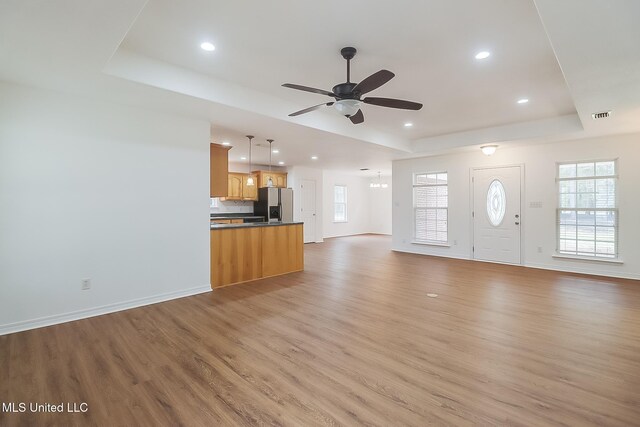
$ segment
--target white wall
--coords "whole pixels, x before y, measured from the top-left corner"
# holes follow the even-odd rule
[[[523,255],[524,265],[543,268],[634,278],[640,278],[640,234],[638,185],[640,179],[640,134],[633,134],[511,148],[502,147],[491,157],[484,156],[480,150],[450,155],[393,161],[393,250],[460,258],[471,258],[470,185],[470,169],[474,167],[498,166],[522,164],[525,168],[522,220]],[[579,261],[553,258],[556,246],[556,162],[609,159],[618,158],[619,179],[618,186],[619,214],[619,253],[625,264],[620,265],[593,261]],[[449,180],[449,230],[450,248],[412,244],[413,236],[412,174],[427,171],[447,171]],[[542,208],[529,208],[530,202],[542,202]],[[538,247],[542,247],[542,253],[538,253]]]
[[[359,176],[337,173],[333,171],[325,170],[323,175],[324,198],[325,202],[323,207],[324,225],[324,237],[327,238],[367,233],[370,233],[370,197],[369,180]],[[334,222],[334,189],[335,185],[345,185],[347,188],[347,222]]]
[[[0,280],[0,334],[59,322],[204,291],[209,288],[209,123],[187,119],[125,106],[94,101],[65,94],[0,83]],[[82,278],[91,278],[92,290],[80,290]]]
[[[301,185],[303,180],[313,180],[316,184],[316,226],[315,228],[316,242],[323,242],[323,174],[322,170],[313,168],[295,166],[287,169],[288,173],[287,178],[287,183],[288,187],[293,189],[294,215],[294,221],[303,221],[301,212],[302,200],[302,194]]]

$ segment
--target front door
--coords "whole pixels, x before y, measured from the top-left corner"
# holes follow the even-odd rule
[[[311,243],[316,241],[316,182],[313,180],[302,180],[301,183],[302,206],[301,208],[302,220],[304,223],[304,238],[303,236],[304,243]]]
[[[519,166],[474,170],[472,178],[473,188],[473,218],[474,226],[473,253],[474,259],[504,263],[521,264],[521,182],[521,170]]]

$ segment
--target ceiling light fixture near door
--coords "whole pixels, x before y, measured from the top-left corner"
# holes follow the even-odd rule
[[[475,56],[476,59],[480,60],[488,58],[491,55],[490,52],[486,51],[480,51],[482,52],[478,52]]]
[[[269,144],[269,149],[270,153],[269,158],[269,172],[271,172],[272,168],[272,153],[278,150],[272,150],[271,147],[274,140],[272,139],[266,139]],[[267,187],[273,187],[273,180],[270,174],[267,183]]]
[[[210,52],[215,50],[215,47],[212,43],[208,42],[204,42],[199,46],[204,50]]]
[[[376,182],[375,180],[370,183],[370,188],[388,188],[388,184],[386,183],[382,183],[381,178],[381,173],[379,170],[377,180]]]
[[[485,155],[489,156],[493,155],[496,151],[498,147],[499,146],[495,144],[491,144],[489,145],[485,145],[480,147],[480,148]]]
[[[525,104],[529,102],[529,99],[527,98],[520,98],[522,99],[518,99],[517,102],[519,104]]]
[[[226,141],[222,142],[222,145],[225,146],[229,146],[230,144],[230,142]]]
[[[255,185],[253,177],[251,174],[252,164],[251,151],[252,153],[252,139],[255,137],[252,135],[248,135],[246,136],[249,140],[249,168],[248,177],[246,183],[247,186],[253,186]]]
[[[314,156],[316,155],[312,156],[311,157],[312,160],[317,160],[318,158],[318,156]]]
[[[404,127],[408,128],[413,126],[413,123],[409,122],[405,122],[407,123],[404,123]]]
[[[280,165],[284,165],[285,164],[284,161],[279,161],[278,164]]]

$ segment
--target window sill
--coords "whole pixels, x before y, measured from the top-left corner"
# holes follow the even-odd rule
[[[333,223],[346,223],[349,221],[344,220],[346,221],[333,221]]]
[[[440,242],[419,241],[413,241],[410,243],[414,244],[432,246],[447,247],[451,247],[450,246],[448,243]]]
[[[604,263],[619,264],[623,264],[622,260],[618,258],[601,258],[581,256],[571,255],[558,253],[554,253],[552,256],[553,258],[573,260],[584,261]]]

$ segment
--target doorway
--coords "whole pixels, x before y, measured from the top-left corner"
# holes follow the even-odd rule
[[[304,234],[303,239],[304,243],[311,243],[316,242],[316,184],[315,180],[301,180],[301,201],[302,199],[301,208],[301,216],[304,223],[303,230],[304,228]]]
[[[503,167],[480,169],[473,169],[472,174],[472,185],[473,201],[472,205],[473,233],[473,259],[511,264],[521,264],[521,191],[522,171],[521,166]]]

